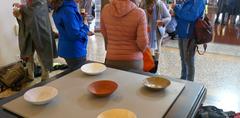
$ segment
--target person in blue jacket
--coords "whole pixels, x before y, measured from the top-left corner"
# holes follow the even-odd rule
[[[64,58],[70,68],[74,68],[79,67],[85,63],[86,62],[86,58],[87,50],[86,48],[88,40],[88,35],[89,29],[87,25],[84,22],[82,17],[78,11],[76,2],[73,0],[51,0],[50,3],[50,7],[54,10],[53,14],[53,18],[56,26],[59,32],[59,36],[58,51],[59,56]]]
[[[173,4],[172,7],[174,11],[176,18],[177,22],[177,26],[176,30],[177,34],[179,37],[179,46],[181,61],[182,68],[181,75],[181,79],[192,81],[194,80],[194,76],[195,72],[194,62],[195,48],[196,48],[195,44],[195,40],[192,38],[194,34],[193,33],[194,27],[197,20],[197,19],[202,17],[204,13],[205,7],[205,0],[187,0],[180,4]]]

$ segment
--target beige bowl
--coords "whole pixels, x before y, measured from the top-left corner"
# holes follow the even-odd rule
[[[171,83],[169,80],[163,77],[150,77],[145,79],[143,84],[144,84],[145,87],[155,90],[160,90],[165,88],[169,86]]]
[[[58,92],[59,91],[55,88],[50,86],[41,86],[43,87],[38,87],[28,90],[24,95],[24,100],[26,100],[26,101],[31,103],[37,105],[45,104],[49,102],[57,96]]]
[[[135,114],[132,112],[126,109],[112,109],[105,111],[98,115],[97,118],[137,118]]]

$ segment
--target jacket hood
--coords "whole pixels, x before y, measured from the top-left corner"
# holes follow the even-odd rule
[[[73,0],[64,0],[63,5],[61,6],[65,6],[77,8],[77,5],[75,1]]]
[[[137,7],[134,3],[129,0],[112,0],[112,2],[110,2],[110,14],[116,17],[122,17],[126,15],[133,10],[137,8]]]

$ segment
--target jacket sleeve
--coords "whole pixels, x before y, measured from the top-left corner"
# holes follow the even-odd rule
[[[144,52],[148,44],[149,38],[148,40],[147,25],[147,21],[145,12],[142,10],[141,13],[141,15],[138,21],[137,32],[137,40],[136,40],[138,48],[143,52]]]
[[[195,21],[198,17],[199,19],[199,16],[201,16],[205,8],[204,0],[193,0],[191,1],[184,3],[186,4],[182,4],[176,5],[176,7],[174,9],[175,14],[178,18],[191,22]]]
[[[81,17],[77,17],[75,11],[71,11],[67,10],[64,15],[65,15],[63,23],[67,25],[64,25],[65,29],[65,32],[68,36],[70,40],[81,40],[82,42],[86,42],[85,41],[87,37],[87,35],[89,31],[89,29],[87,25],[83,23],[82,19]]]
[[[107,34],[105,25],[104,21],[103,14],[101,14],[100,23],[101,32],[104,38],[107,38]]]
[[[171,19],[171,15],[170,15],[169,11],[166,6],[162,1],[160,1],[157,3],[159,7],[158,12],[160,17],[161,15],[161,20],[164,22],[165,26],[169,23]]]
[[[106,4],[105,6],[102,11],[103,11],[101,14],[100,20],[100,24],[101,32],[104,38],[105,48],[106,51],[107,49],[107,39],[108,41],[107,34],[104,20],[104,15],[103,17],[104,13],[105,10],[103,10],[107,8],[105,8],[106,6]]]

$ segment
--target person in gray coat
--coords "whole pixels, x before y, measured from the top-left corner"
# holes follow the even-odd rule
[[[141,0],[140,5],[139,5],[145,12],[147,16],[148,25],[149,35],[149,47],[151,48],[151,52],[156,60],[158,60],[159,54],[160,40],[164,35],[165,33],[165,29],[168,24],[171,20],[171,16],[167,7],[161,0]]]
[[[56,42],[53,42],[52,37],[52,33],[49,16],[48,13],[49,13],[48,8],[47,0],[26,0],[25,4],[16,3],[14,4],[15,10],[14,8],[13,15],[17,18],[19,25],[19,42],[20,54],[21,58],[27,62],[28,74],[28,78],[30,79],[34,79],[34,73],[33,75],[34,69],[34,61],[33,57],[35,50],[37,54],[40,64],[42,71],[42,80],[49,78],[49,70],[52,66],[53,61],[54,53],[56,50],[53,49],[53,44]]]

